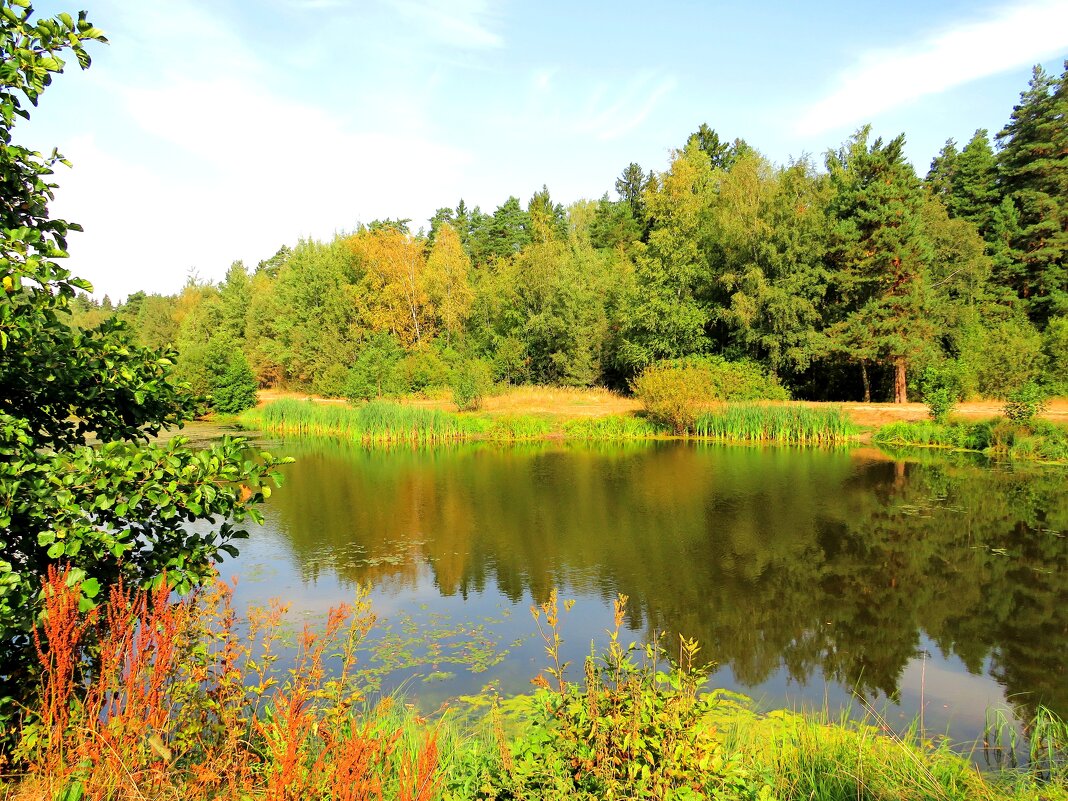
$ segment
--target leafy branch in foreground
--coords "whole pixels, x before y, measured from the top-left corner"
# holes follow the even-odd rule
[[[67,256],[67,234],[78,226],[50,216],[54,166],[66,163],[56,151],[47,157],[12,142],[15,119],[27,117],[54,76],[64,70],[63,52],[72,51],[82,69],[90,66],[85,44],[107,40],[82,14],[35,20],[26,0],[0,0],[0,401],[0,675],[8,698],[0,697],[0,731],[14,701],[25,701],[34,684],[35,663],[32,633],[42,607],[41,580],[59,561],[70,565],[69,581],[79,588],[81,611],[90,610],[103,590],[123,580],[127,586],[160,585],[165,574],[172,588],[184,591],[205,578],[211,562],[234,550],[229,541],[245,535],[233,525],[257,517],[253,507],[268,496],[277,461],[266,455],[250,460],[241,440],[228,441],[207,451],[192,452],[180,438],[165,446],[145,444],[151,436],[191,418],[198,404],[188,388],[172,379],[174,354],[139,347],[120,322],[108,321],[82,332],[71,324],[70,303],[77,290],[92,291],[89,282],[75,278],[58,261]]]

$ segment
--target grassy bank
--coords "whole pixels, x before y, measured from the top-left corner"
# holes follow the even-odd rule
[[[247,621],[236,620],[228,587],[219,583],[196,599],[174,602],[163,588],[153,596],[116,592],[93,620],[78,613],[79,587],[53,572],[46,589],[48,613],[40,636],[41,696],[28,708],[0,795],[13,799],[314,799],[422,801],[472,799],[850,799],[1065,800],[1065,724],[1047,717],[1029,769],[981,775],[967,758],[913,734],[893,735],[877,716],[862,723],[787,713],[758,714],[744,698],[708,690],[696,643],[684,639],[672,645],[673,662],[658,645],[633,646],[620,641],[626,598],[619,597],[606,651],[569,670],[560,660],[561,622],[571,605],[551,599],[531,610],[548,657],[533,694],[503,699],[486,694],[470,700],[473,713],[427,719],[394,698],[370,704],[357,663],[361,645],[375,623],[365,596],[330,612],[325,625],[297,636],[293,667],[282,667],[277,656],[286,644],[283,606],[251,611]]]
[[[1068,427],[1043,420],[1034,420],[1028,423],[1013,423],[1001,417],[980,422],[953,421],[942,425],[931,421],[895,422],[882,427],[872,437],[876,444],[890,448],[913,447],[940,448],[966,452],[974,452],[996,457],[1056,463],[1068,463]]]
[[[388,443],[427,443],[470,440],[511,441],[550,439],[601,441],[623,441],[671,437],[667,429],[642,416],[628,413],[602,416],[496,415],[481,413],[459,413],[380,401],[354,406],[282,398],[246,412],[239,419],[243,426],[285,436],[324,436],[369,444]],[[729,442],[763,442],[781,444],[834,444],[849,441],[859,430],[840,409],[748,403],[729,404],[701,415],[690,438]]]

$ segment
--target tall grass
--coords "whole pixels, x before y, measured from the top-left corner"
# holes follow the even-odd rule
[[[694,423],[693,434],[698,437],[727,442],[762,442],[784,444],[836,444],[846,442],[855,437],[859,429],[841,408],[815,408],[806,406],[741,403],[727,405],[719,409],[700,415]]]
[[[667,431],[646,418],[629,415],[611,415],[602,417],[580,418],[566,421],[562,427],[566,439],[577,440],[600,441],[650,439],[668,435]]]
[[[482,438],[490,441],[503,442],[527,441],[544,439],[552,435],[555,429],[552,422],[544,418],[531,415],[510,415],[492,419],[482,433]]]
[[[370,444],[407,443],[429,443],[471,438],[487,429],[490,423],[485,418],[380,401],[374,401],[356,406],[316,403],[308,401],[282,399],[244,413],[240,418],[241,424],[275,434],[298,436],[333,436]]]
[[[942,424],[929,421],[899,421],[887,424],[878,430],[873,437],[874,443],[886,447],[913,447],[942,448],[983,453],[989,456],[1049,462],[1068,462],[1068,428],[1048,421],[1034,420],[1024,423],[1016,423],[1000,418],[979,422],[951,422]]]

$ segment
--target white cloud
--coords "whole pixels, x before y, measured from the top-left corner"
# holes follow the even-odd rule
[[[869,120],[878,114],[929,95],[937,94],[968,82],[1057,55],[1068,48],[1068,3],[1063,0],[1040,0],[1002,8],[987,19],[948,30],[915,45],[872,51],[842,72],[833,91],[809,108],[795,123],[795,132],[802,135],[813,135]]]
[[[578,132],[592,135],[602,141],[616,139],[638,128],[652,113],[661,99],[675,88],[676,82],[673,77],[657,80],[651,75],[642,75],[625,86],[621,94],[606,101],[607,87],[602,86],[593,94],[585,112],[580,118],[577,126]]]
[[[250,265],[303,236],[325,237],[380,216],[411,217],[418,223],[431,215],[435,201],[452,196],[471,157],[464,151],[438,144],[391,117],[353,120],[347,110],[336,111],[285,92],[271,77],[274,66],[241,46],[235,35],[216,22],[205,21],[206,38],[191,46],[182,63],[190,67],[181,73],[146,67],[143,82],[131,81],[121,67],[110,74],[101,69],[99,89],[108,96],[108,126],[69,140],[64,149],[77,168],[60,176],[54,213],[83,224],[86,233],[72,235],[70,269],[96,284],[97,294],[125,295],[137,289],[170,293],[179,289],[191,267],[204,279],[218,280],[232,259],[243,258]],[[136,43],[163,65],[169,55],[143,40]],[[196,13],[190,11],[185,23],[197,25]],[[225,60],[225,70],[203,70]]]
[[[499,48],[505,44],[503,38],[492,29],[496,21],[489,2],[485,0],[390,0],[392,6],[404,15],[422,26],[425,33],[443,43],[460,48],[476,49]]]

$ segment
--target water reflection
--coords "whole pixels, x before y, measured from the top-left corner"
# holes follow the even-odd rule
[[[1068,716],[1068,572],[1068,487],[1064,471],[978,469],[965,463],[891,461],[874,453],[732,447],[671,443],[598,447],[554,443],[511,448],[483,445],[385,452],[331,444],[293,445],[285,451],[299,458],[268,508],[268,537],[286,551],[281,558],[298,569],[303,585],[373,583],[384,602],[397,609],[418,601],[462,610],[467,599],[504,606],[544,600],[554,586],[589,608],[591,632],[605,626],[604,607],[617,592],[629,595],[629,626],[638,631],[696,636],[729,680],[744,688],[786,685],[853,689],[869,697],[911,698],[918,654],[932,653],[932,693],[948,695],[955,675],[962,695],[982,695],[970,672],[990,691],[1032,708],[1040,703]]]

